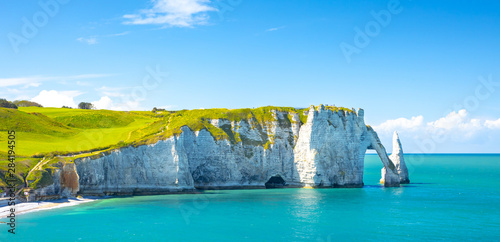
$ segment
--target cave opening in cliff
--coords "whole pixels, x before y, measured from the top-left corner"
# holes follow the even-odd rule
[[[272,176],[265,184],[266,189],[275,188],[283,188],[286,184],[285,180],[279,175],[275,175],[277,176]]]

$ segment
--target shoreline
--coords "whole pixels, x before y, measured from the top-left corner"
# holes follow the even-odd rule
[[[349,189],[358,188],[362,188],[366,186],[363,184],[360,186],[351,186],[329,187],[294,186],[287,185],[283,187],[269,188],[258,186],[243,187],[239,186],[219,187],[215,189],[212,187],[198,187],[195,191],[185,192],[155,193],[118,195],[110,196],[91,196],[91,195],[68,198],[30,202],[20,202],[16,198],[16,204],[14,208],[16,209],[15,216],[19,215],[40,211],[60,208],[74,206],[86,203],[109,198],[114,198],[134,196],[152,196],[159,195],[182,194],[201,194],[205,191],[218,190],[246,190],[287,189],[291,188],[306,189],[328,189],[351,188]],[[6,204],[0,204],[0,219],[3,219],[10,215],[10,209],[13,207]]]
[[[23,214],[41,211],[59,208],[74,206],[103,199],[106,198],[90,197],[78,197],[76,198],[68,198],[52,200],[33,202],[28,202],[18,203],[14,206],[15,210],[15,215],[17,216]],[[3,219],[10,215],[10,210],[12,206],[5,205],[0,207],[0,219]]]

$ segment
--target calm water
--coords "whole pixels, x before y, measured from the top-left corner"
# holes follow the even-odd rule
[[[364,181],[366,187],[357,189],[289,189],[214,191],[196,195],[171,195],[122,198],[102,200],[74,207],[44,211],[18,216],[17,235],[6,234],[7,226],[0,224],[0,241],[58,241],[143,240],[166,241],[177,240],[227,241],[242,240],[276,241],[295,240],[331,241],[346,240],[479,240],[500,241],[500,155],[405,155],[409,169],[412,184],[397,188],[384,188],[379,185],[381,162],[376,155],[367,155]]]

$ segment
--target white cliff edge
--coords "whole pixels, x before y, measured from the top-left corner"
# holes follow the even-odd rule
[[[207,129],[193,131],[186,126],[182,127],[182,133],[150,145],[123,148],[103,155],[97,158],[82,158],[74,160],[74,165],[62,172],[55,172],[55,184],[48,187],[37,190],[37,200],[46,197],[80,195],[115,195],[158,194],[195,191],[199,189],[266,188],[279,187],[363,187],[364,158],[367,149],[375,149],[384,166],[383,183],[386,187],[396,186],[409,181],[400,143],[396,133],[397,149],[389,158],[375,131],[364,123],[364,112],[361,108],[356,111],[331,110],[322,105],[318,107],[311,106],[305,113],[307,121],[301,124],[298,113],[290,112],[271,111],[275,120],[265,123],[259,123],[254,119],[235,121],[220,119],[209,120],[212,125],[232,134],[238,133],[242,141],[216,140]]]

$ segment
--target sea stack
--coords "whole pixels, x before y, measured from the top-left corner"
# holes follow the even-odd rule
[[[405,163],[404,158],[402,146],[397,132],[395,131],[393,135],[393,149],[392,153],[389,157],[390,159],[396,167],[398,174],[399,174],[400,184],[409,184],[410,182],[407,167]],[[382,168],[381,181],[383,183],[386,171],[385,168]]]

